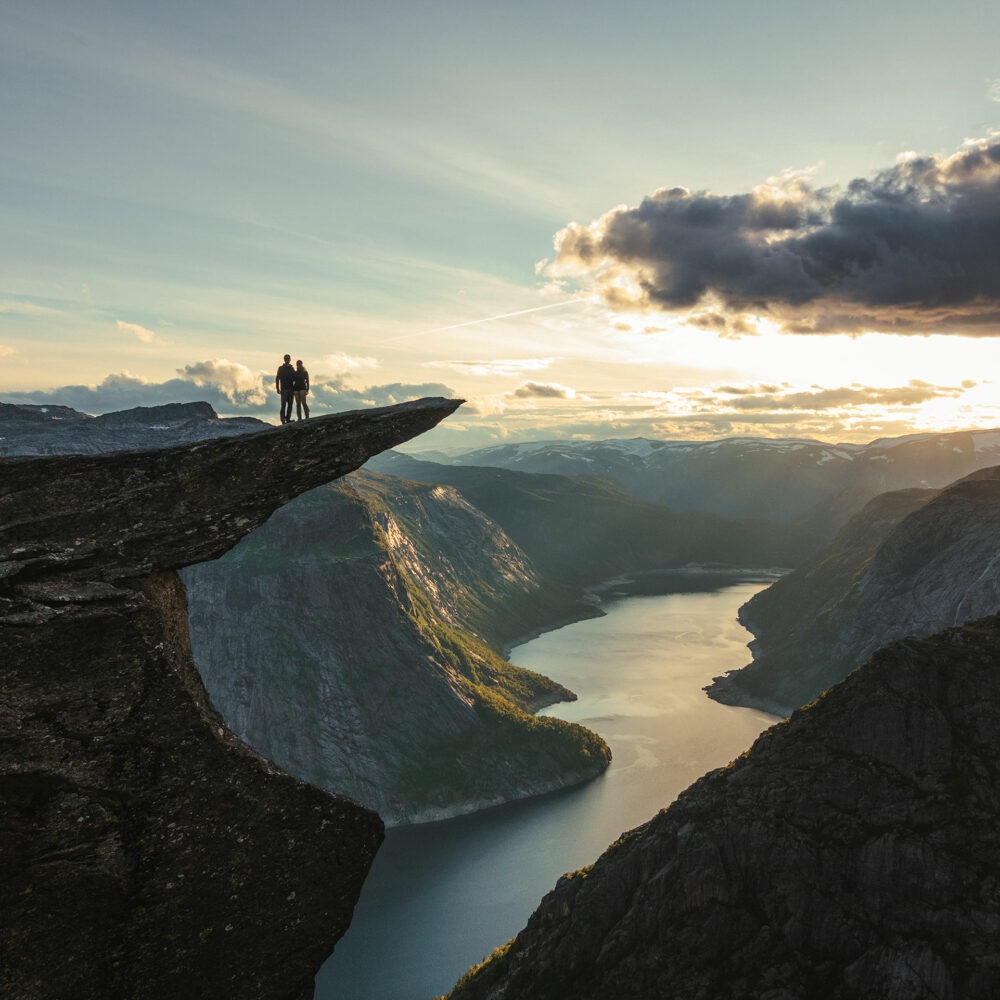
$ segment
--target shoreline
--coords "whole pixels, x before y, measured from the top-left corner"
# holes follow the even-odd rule
[[[569,615],[533,629],[502,647],[500,653],[508,663],[513,650],[541,636],[582,621],[603,617],[607,614],[600,606],[608,597],[666,596],[672,593],[690,592],[690,587],[662,587],[667,580],[703,581],[705,591],[714,591],[744,581],[772,582],[789,571],[785,568],[731,567],[698,565],[650,570],[618,575],[587,586],[581,594],[578,614]],[[451,807],[424,811],[402,822],[386,822],[386,827],[396,829],[445,821],[486,811],[529,799],[542,797],[593,781],[606,773],[607,765],[591,774],[568,774],[508,796],[499,795]],[[729,700],[711,695],[705,686],[706,695],[717,703],[758,710],[784,719],[788,714],[779,706]],[[534,714],[553,705],[576,701],[579,695],[561,685],[572,697],[563,697],[556,692],[534,699],[527,710]],[[633,592],[622,588],[638,587]],[[713,684],[725,678],[713,678]]]
[[[676,591],[673,587],[644,587],[633,591],[623,590],[619,595],[612,592],[617,588],[639,587],[646,583],[673,578],[688,580],[701,579],[706,582],[715,580],[704,588],[712,591],[742,581],[773,582],[790,571],[789,567],[740,567],[698,564],[625,573],[583,586],[579,600],[580,613],[567,615],[547,624],[538,626],[502,644],[497,652],[510,663],[510,654],[514,649],[543,635],[580,621],[601,617],[606,614],[600,606],[607,596],[663,596]],[[686,592],[686,587],[676,592]]]
[[[782,719],[786,719],[797,709],[769,699],[755,697],[741,687],[732,679],[731,675],[739,673],[744,667],[713,678],[710,684],[702,689],[711,700],[727,706],[758,710]]]

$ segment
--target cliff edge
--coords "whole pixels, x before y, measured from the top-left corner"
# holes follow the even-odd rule
[[[0,678],[5,696],[0,713],[0,882],[0,994],[10,999],[213,996],[294,1000],[311,997],[315,972],[346,928],[365,874],[384,833],[379,817],[348,800],[332,796],[283,773],[232,735],[210,703],[191,657],[185,596],[177,569],[221,555],[290,498],[359,467],[367,458],[429,429],[457,408],[459,401],[427,399],[392,407],[335,415],[206,443],[96,456],[17,458],[0,460]]]

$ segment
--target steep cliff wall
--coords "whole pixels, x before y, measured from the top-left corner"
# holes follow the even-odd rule
[[[996,890],[1000,856],[995,830],[1000,822],[1000,620],[992,618],[922,640],[894,642],[814,704],[764,733],[738,761],[701,779],[647,824],[625,835],[592,866],[561,879],[516,938],[451,992],[451,1000],[752,1000],[991,1000],[1000,994],[1000,894]]]
[[[755,635],[753,664],[718,679],[709,690],[712,696],[729,703],[761,705],[784,714],[816,697],[889,640],[909,635],[925,635],[996,611],[1000,606],[1000,469],[984,469],[940,491],[906,491],[879,497],[851,522],[818,557],[752,599],[740,611],[740,620]]]
[[[521,550],[491,521],[450,488],[406,483],[394,478],[359,473],[297,499],[222,559],[185,570],[195,657],[213,699],[238,734],[257,749],[295,774],[368,805],[391,824],[439,818],[563,787],[591,778],[606,767],[611,755],[602,740],[581,727],[553,719],[532,717],[526,712],[575,695],[546,678],[506,663],[494,650],[517,637],[558,620],[585,615],[589,610],[550,582],[542,582]]]
[[[193,446],[92,457],[5,459],[0,466],[0,674],[4,696],[0,716],[0,956],[0,994],[11,1000],[210,997],[298,1000],[311,996],[313,975],[347,925],[365,873],[382,836],[382,823],[373,813],[286,775],[234,737],[211,706],[190,655],[185,597],[176,569],[221,554],[290,497],[356,468],[371,454],[423,432],[458,407],[455,401],[425,400],[401,406],[341,415]]]

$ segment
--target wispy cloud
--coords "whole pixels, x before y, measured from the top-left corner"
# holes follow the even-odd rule
[[[708,398],[711,405],[721,410],[738,411],[791,411],[814,412],[834,410],[856,410],[862,407],[895,408],[916,406],[937,399],[959,398],[977,383],[968,381],[959,386],[940,386],[913,379],[907,385],[892,387],[867,386],[858,384],[835,388],[824,388],[816,386],[806,390],[793,391],[769,385],[747,388],[723,386]]]
[[[118,330],[123,333],[128,334],[143,343],[155,346],[169,346],[170,342],[161,339],[157,333],[152,330],[138,324],[130,323],[119,320],[115,323]]]
[[[628,392],[590,393],[562,392],[563,386],[525,383],[520,389],[500,397],[479,398],[463,408],[464,420],[461,431],[450,421],[440,429],[440,438],[507,440],[599,439],[640,436],[663,439],[701,439],[743,435],[766,437],[813,437],[821,440],[862,442],[921,429],[931,430],[1000,425],[1000,409],[988,385],[968,380],[956,385],[940,385],[914,380],[902,385],[795,386],[787,383],[751,383]]]
[[[464,190],[508,204],[531,205],[549,212],[566,199],[565,191],[555,181],[524,170],[523,157],[481,144],[470,144],[468,134],[444,124],[381,109],[376,113],[332,93],[303,89],[257,69],[253,72],[143,37],[119,21],[113,39],[93,20],[72,20],[69,10],[60,26],[40,21],[20,28],[21,45],[29,42],[64,63],[82,65],[91,73],[122,78],[146,90],[154,88],[171,97],[227,115],[240,116],[286,133],[293,132],[307,138],[312,149],[326,146],[341,155],[346,151],[362,156],[385,171],[407,175],[429,185]]]
[[[37,302],[17,299],[0,300],[0,314],[23,316],[53,317],[63,315],[63,310]]]
[[[544,370],[556,362],[557,358],[520,358],[471,361],[434,361],[426,363],[426,367],[449,369],[461,374],[482,377],[507,376],[517,376],[529,372]]]
[[[422,330],[388,339],[385,343],[389,343],[420,336],[461,329],[523,316],[530,314],[576,305],[588,304],[589,299],[581,297],[576,297],[542,305],[463,321],[427,330]]]
[[[556,236],[557,256],[548,272],[584,278],[613,309],[692,311],[704,326],[719,325],[729,333],[749,332],[725,324],[746,322],[747,313],[779,320],[784,330],[798,333],[865,332],[1000,334],[1000,138],[977,140],[951,156],[902,155],[895,164],[871,178],[856,178],[842,190],[813,188],[806,173],[784,175],[741,195],[724,196],[678,188],[658,190],[635,208],[617,207],[587,226],[572,223]]]
[[[352,356],[342,352],[324,355],[321,362],[328,367],[335,373],[339,375],[364,370],[372,370],[380,367],[380,362],[373,357]]]

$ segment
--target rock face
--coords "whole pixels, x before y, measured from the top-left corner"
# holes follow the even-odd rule
[[[1000,819],[1000,620],[992,618],[926,638],[895,642],[812,705],[769,730],[737,761],[702,778],[647,824],[626,834],[591,867],[562,878],[516,938],[455,988],[450,1000],[660,1000],[933,1000],[991,1000],[1000,994],[1000,850],[995,833]]]
[[[496,525],[449,487],[423,485],[368,473],[357,473],[294,500],[223,558],[184,570],[195,659],[213,700],[238,735],[292,773],[363,803],[392,825],[441,818],[579,783],[605,770],[611,755],[604,741],[586,729],[557,719],[531,717],[529,711],[576,696],[547,678],[506,663],[495,650],[519,636],[557,621],[588,616],[594,610],[540,577],[522,551]]]
[[[816,697],[889,640],[910,635],[923,636],[1000,610],[1000,554],[996,545],[1000,527],[1000,467],[984,469],[940,491],[906,491],[884,495],[865,507],[818,556],[752,599],[740,611],[740,620],[754,635],[752,664],[718,679],[708,690],[713,697],[728,703],[757,705],[784,714]]]
[[[175,569],[220,555],[292,496],[358,467],[370,455],[429,429],[459,405],[451,400],[423,400],[401,406],[334,416],[200,445],[90,457],[5,459],[0,465],[0,637],[3,702],[0,718],[0,803],[4,828],[0,843],[0,995],[12,998],[77,998],[210,996],[294,1000],[311,996],[313,975],[346,927],[368,866],[382,836],[382,822],[367,810],[292,778],[234,738],[210,704],[191,658],[184,591]]]

